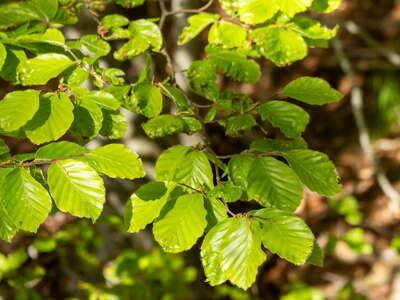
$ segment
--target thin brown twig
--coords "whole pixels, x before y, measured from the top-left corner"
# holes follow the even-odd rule
[[[213,5],[214,0],[211,0],[203,6],[199,8],[195,9],[181,9],[173,11],[169,11],[166,16],[178,14],[183,14],[187,13],[188,14],[195,13],[199,13],[204,11],[211,7],[212,3]],[[163,2],[162,0],[161,2]]]

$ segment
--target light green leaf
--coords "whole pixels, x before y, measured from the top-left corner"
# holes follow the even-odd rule
[[[219,284],[228,279],[234,284],[244,289],[248,289],[255,280],[258,268],[266,259],[266,255],[261,249],[261,241],[257,232],[253,232],[251,221],[245,218],[230,218],[221,222],[212,228],[206,236],[202,245],[201,250],[202,261],[208,281],[213,285]]]
[[[309,122],[310,118],[307,112],[300,107],[296,105],[287,102],[281,101],[269,101],[259,107],[259,111],[261,116],[263,120],[268,120],[274,127],[278,127],[288,138],[297,138],[305,131],[306,127]]]
[[[290,168],[284,163],[272,157],[264,157],[255,159],[251,166],[251,168],[247,178],[248,195],[250,199],[254,199],[264,206],[270,206],[287,211],[294,211],[298,206],[302,200],[303,192],[301,182],[291,168]]]
[[[89,152],[88,150],[81,146],[72,142],[63,141],[59,142],[56,142],[48,144],[38,149],[35,154],[35,159],[40,160],[52,160],[74,156],[83,155]]]
[[[339,8],[342,2],[342,0],[314,0],[312,4],[311,9],[321,13],[329,13]]]
[[[236,80],[244,82],[253,83],[257,82],[261,76],[261,72],[260,67],[255,61],[247,59],[244,55],[239,54],[232,51],[222,50],[218,51],[213,51],[210,53],[208,55],[210,61],[216,68],[217,72],[222,73]]]
[[[197,61],[194,61],[190,66],[187,73],[188,78],[190,82],[190,86],[195,93],[203,96],[211,100],[215,100],[219,99],[219,88],[216,82],[217,80],[217,75],[216,66],[208,60],[201,60]]]
[[[262,222],[262,241],[265,247],[273,253],[277,253],[280,257],[298,265],[303,264],[306,262],[312,251],[315,239],[312,232],[304,221],[300,218],[294,215],[277,209],[269,208],[256,211],[253,215],[267,219]]]
[[[2,162],[8,159],[10,156],[8,145],[6,144],[4,140],[0,139],[0,162]]]
[[[213,186],[213,174],[210,163],[207,157],[203,152],[197,151],[189,151],[185,156],[182,162],[176,171],[174,178],[174,182],[182,183],[190,186],[193,188],[201,188],[206,185],[210,190]]]
[[[34,144],[40,144],[58,139],[64,135],[70,127],[73,121],[73,106],[67,94],[61,92],[58,97],[57,95],[53,94],[48,94],[40,98],[40,104],[39,109],[32,119],[24,127],[27,136]]]
[[[48,168],[48,177],[47,181],[50,189],[50,193],[59,209],[64,212],[67,212],[79,217],[88,217],[95,221],[101,213],[105,202],[105,190],[103,181],[96,171],[87,164],[81,161],[69,159],[55,162]]]
[[[207,214],[206,218],[207,220],[207,225],[206,232],[208,227],[209,228],[210,228],[214,226],[218,223],[228,218],[227,211],[227,210],[224,203],[219,199],[215,197],[207,196],[209,197],[207,202],[206,203]]]
[[[18,82],[17,74],[17,70],[20,64],[28,59],[27,58],[27,57],[24,50],[16,49],[12,49],[8,48],[7,50],[7,54],[6,59],[0,72],[0,75],[4,80],[16,83]]]
[[[116,14],[108,14],[110,15],[106,15],[100,22],[100,25],[105,29],[109,29],[121,27],[125,26],[129,24],[129,19],[122,15]]]
[[[140,83],[135,85],[133,94],[131,99],[134,107],[138,110],[138,112],[149,118],[153,118],[157,116],[161,113],[163,105],[163,100],[162,95],[159,88],[152,85],[152,84],[144,82],[146,83]]]
[[[16,40],[17,40],[19,44],[26,45],[26,43],[46,43],[58,46],[63,46],[64,43],[65,45],[65,40],[64,36],[62,32],[54,28],[48,28],[44,33],[34,34],[30,34],[18,36]]]
[[[284,66],[289,65],[295,61],[302,59],[307,55],[308,48],[306,43],[300,34],[284,27],[269,26],[267,27],[260,27],[251,32],[251,37],[257,45],[258,49],[262,55],[271,60],[278,66]]]
[[[339,92],[331,87],[328,82],[320,78],[308,77],[302,77],[293,81],[286,86],[283,90],[284,95],[311,105],[321,105],[333,102],[337,102],[343,98],[343,95]]]
[[[239,25],[230,22],[224,21],[214,23],[209,32],[208,39],[209,43],[223,46],[225,48],[231,48],[242,47],[246,40],[247,35],[247,31]]]
[[[162,39],[162,35],[159,28],[156,24],[151,21],[143,19],[132,21],[129,26],[129,30],[133,37],[139,36],[145,40],[147,44],[151,46],[152,50],[159,52],[161,49],[163,41]]]
[[[153,233],[156,240],[166,252],[177,253],[190,249],[195,244],[197,240],[203,233],[207,224],[206,219],[206,211],[203,198],[200,194],[189,194],[178,197],[172,208],[156,221],[153,226]]]
[[[7,54],[7,52],[5,47],[0,41],[0,70],[1,70],[6,60]]]
[[[172,185],[168,187],[162,182],[151,182],[141,186],[132,196],[131,196],[125,209],[125,223],[127,226],[127,232],[138,232],[146,227],[146,225],[151,223],[158,217],[168,198],[171,191],[176,185]]]
[[[182,165],[185,159],[186,154],[190,151],[190,147],[179,145],[170,148],[164,151],[159,157],[156,163],[155,169],[156,175],[157,180],[162,181],[173,181],[178,168]]]
[[[111,48],[109,44],[105,41],[101,39],[98,35],[90,34],[91,35],[86,35],[81,38],[82,45],[85,46],[88,51],[92,53],[97,57],[100,57],[105,56],[110,52]]]
[[[61,54],[53,53],[48,54],[42,54],[34,58],[21,63],[18,67],[18,72],[20,81],[24,85],[42,85],[47,83],[51,79],[56,77],[68,67],[74,64],[74,62],[66,56]]]
[[[336,36],[338,29],[338,25],[332,29],[326,27],[321,25],[321,23],[316,20],[311,19],[307,17],[296,17],[292,20],[294,21],[293,28],[297,31],[301,33],[304,37],[317,40],[322,39],[327,40],[331,39]]]
[[[103,118],[104,116],[102,127],[100,131],[100,134],[107,137],[111,139],[117,139],[121,138],[125,135],[127,128],[127,123],[125,115],[121,112],[119,111],[103,110]]]
[[[28,2],[21,1],[19,2],[8,3],[0,5],[0,26],[4,26],[6,27],[23,23],[36,20],[41,20],[41,15],[37,12],[32,4]]]
[[[134,57],[143,53],[148,49],[150,45],[149,44],[144,37],[140,36],[136,36],[131,39],[120,48],[116,51],[115,51],[113,55],[116,60],[122,61],[133,58]]]
[[[58,10],[58,1],[52,0],[33,0],[33,4],[35,5],[35,9],[47,20],[51,20],[56,14]]]
[[[256,0],[243,0],[237,1],[238,9],[238,13],[241,21],[247,24],[253,25],[263,23],[271,18],[278,12],[279,8],[277,1],[273,0],[274,1]]]
[[[198,35],[208,26],[214,22],[220,19],[220,15],[218,14],[204,13],[200,13],[192,16],[188,18],[189,26],[185,27],[183,30],[181,35],[180,35],[178,44],[181,45],[185,44],[189,42]]]
[[[110,144],[93,150],[92,150],[85,156],[84,160],[88,162],[97,172],[102,173],[113,178],[121,178],[134,179],[144,177],[145,175],[142,162],[138,155],[122,144]]]
[[[314,0],[275,0],[278,5],[283,12],[291,17],[298,13],[305,11],[308,7],[310,7],[313,1]]]
[[[95,102],[100,108],[108,110],[117,110],[121,105],[119,101],[110,93],[101,90],[97,91],[91,91],[86,95],[82,97],[87,98]]]
[[[234,184],[240,186],[244,188],[247,188],[247,178],[249,173],[251,169],[251,167],[255,159],[253,156],[245,155],[234,155],[230,160],[228,164],[228,172],[230,177]]]
[[[30,120],[31,120],[39,108],[39,91],[33,90],[26,90],[22,91],[16,91],[8,93],[0,102],[0,127],[5,131],[14,131],[18,129],[24,125]]]
[[[342,188],[338,182],[339,178],[334,165],[329,159],[327,155],[319,152],[305,149],[306,150],[292,150],[283,155],[291,167],[296,173],[302,182],[313,191],[326,196],[333,196],[341,192]]]
[[[14,220],[10,217],[1,197],[1,189],[0,191],[0,238],[6,241],[10,242],[19,229],[19,227],[14,225]],[[5,181],[4,181],[7,176],[14,169],[8,168],[2,168],[4,169],[0,169],[0,186],[4,186],[3,185]]]
[[[142,126],[147,136],[151,138],[157,138],[165,136],[170,135],[184,131],[185,127],[185,124],[183,120],[175,116],[167,114],[168,115],[160,115],[142,124]]]
[[[145,3],[145,0],[116,0],[115,2],[119,5],[124,7],[127,8],[133,8],[141,5]]]
[[[226,127],[226,134],[228,135],[235,136],[240,135],[244,131],[249,130],[255,126],[257,125],[257,123],[253,116],[249,114],[240,114],[242,115],[235,116],[228,119]]]
[[[0,192],[0,223],[4,222],[1,227],[8,226],[32,232],[36,232],[40,224],[44,222],[50,212],[52,204],[51,199],[46,189],[31,176],[28,170],[19,168],[11,171],[7,174],[2,182],[2,188]],[[2,214],[4,213],[8,214],[5,216]]]

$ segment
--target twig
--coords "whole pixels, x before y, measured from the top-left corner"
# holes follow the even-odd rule
[[[210,0],[208,3],[201,7],[196,9],[181,9],[173,11],[169,11],[166,16],[178,14],[182,14],[189,13],[187,14],[194,13],[199,13],[204,11],[208,9],[213,4],[214,0]],[[161,2],[163,2],[162,0]]]
[[[350,81],[352,86],[351,103],[352,112],[354,116],[359,134],[359,139],[362,150],[373,165],[378,183],[385,195],[390,199],[400,201],[400,195],[392,185],[386,175],[380,164],[379,160],[375,155],[372,145],[366,121],[363,111],[363,94],[362,89],[358,86],[355,75],[348,57],[343,50],[343,46],[340,40],[337,38],[333,40],[333,45],[340,64],[343,71]]]

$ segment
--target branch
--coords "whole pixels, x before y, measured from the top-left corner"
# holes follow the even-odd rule
[[[354,72],[348,57],[344,51],[343,46],[340,40],[337,38],[333,40],[333,44],[337,58],[345,75],[349,78],[352,86],[351,103],[352,112],[355,119],[357,128],[359,133],[359,137],[360,145],[362,150],[373,165],[378,183],[384,194],[390,199],[400,201],[400,195],[390,182],[380,164],[379,160],[375,155],[372,145],[367,125],[366,119],[363,112],[363,90],[358,86]]]

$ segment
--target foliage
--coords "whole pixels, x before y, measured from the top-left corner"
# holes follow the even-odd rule
[[[126,124],[121,110],[128,110],[149,119],[141,126],[151,139],[173,134],[201,132],[205,143],[189,146],[173,146],[162,153],[156,163],[156,181],[142,186],[130,197],[125,210],[126,230],[136,232],[153,222],[154,237],[165,251],[175,253],[191,249],[203,235],[201,258],[208,282],[214,286],[229,280],[242,289],[248,289],[255,280],[258,268],[267,258],[264,248],[295,264],[322,264],[321,250],[307,224],[294,214],[302,199],[304,186],[322,195],[333,196],[342,190],[335,167],[325,154],[309,149],[301,136],[310,120],[307,112],[298,105],[285,100],[267,99],[254,100],[248,95],[221,89],[218,77],[246,83],[257,83],[261,78],[261,68],[255,59],[263,57],[280,66],[286,66],[306,57],[309,47],[326,44],[336,33],[337,29],[329,29],[312,19],[295,15],[312,9],[323,13],[335,8],[338,1],[326,8],[321,7],[321,1],[303,0],[270,1],[256,0],[219,0],[229,17],[199,11],[188,19],[189,24],[183,31],[178,43],[187,44],[210,25],[204,59],[193,62],[186,73],[192,91],[186,91],[176,84],[172,64],[167,65],[168,77],[153,72],[153,58],[164,54],[171,59],[163,45],[162,22],[165,17],[175,13],[162,11],[161,21],[154,19],[129,20],[123,15],[105,15],[100,19],[96,35],[85,35],[79,39],[66,41],[61,29],[64,25],[76,23],[79,10],[100,11],[107,3],[75,0],[54,1],[34,0],[23,2],[1,4],[0,9],[0,77],[16,87],[0,101],[0,135],[25,139],[38,146],[36,152],[12,156],[4,142],[0,143],[0,238],[10,241],[19,230],[35,232],[51,211],[53,200],[58,210],[97,221],[103,210],[106,193],[102,177],[137,179],[145,176],[143,165],[137,154],[123,145],[112,143],[90,150],[84,146],[99,135],[114,140],[123,136]],[[306,104],[319,105],[339,101],[343,96],[322,79],[302,76],[284,86],[280,94]],[[257,137],[247,151],[226,156],[217,155],[207,139],[205,128],[209,123],[218,123],[225,129],[226,135],[235,137],[252,132]],[[116,61],[125,61],[140,55],[147,55],[147,65],[136,82],[126,82],[127,75],[121,69],[102,67],[101,58],[111,54]],[[228,204],[235,201],[255,202],[259,209],[233,213]],[[282,133],[282,139],[267,138],[264,126],[272,126]],[[193,93],[209,102],[208,111],[198,110]],[[129,8],[141,5],[144,1],[117,1],[118,5]],[[129,274],[117,275],[111,268],[107,276],[116,280],[129,280]],[[117,259],[116,264],[132,259],[128,253]],[[109,43],[114,40],[123,41],[117,50]],[[177,106],[173,113],[165,113],[168,105]],[[87,284],[86,289],[94,294],[96,289]]]

